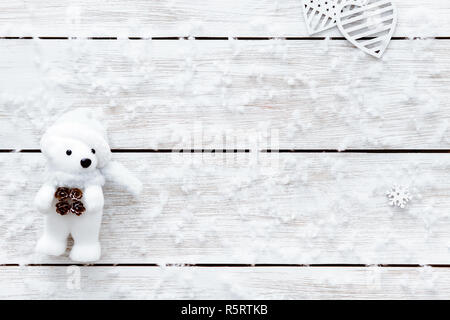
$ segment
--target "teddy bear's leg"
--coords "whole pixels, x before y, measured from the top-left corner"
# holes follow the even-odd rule
[[[99,233],[102,217],[102,212],[87,212],[76,218],[71,229],[71,233],[74,240],[74,245],[70,254],[70,258],[75,261],[84,262],[92,262],[100,259],[101,252],[101,248],[99,240]]]
[[[61,216],[54,212],[48,213],[45,217],[45,224],[44,233],[38,242],[35,249],[37,252],[49,255],[59,256],[65,252],[67,245],[67,238],[69,234],[69,229],[66,217]]]

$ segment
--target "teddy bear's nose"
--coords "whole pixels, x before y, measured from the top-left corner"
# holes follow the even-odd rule
[[[86,158],[84,159],[83,159],[80,161],[81,165],[83,168],[87,168],[91,165],[92,161],[90,159]]]

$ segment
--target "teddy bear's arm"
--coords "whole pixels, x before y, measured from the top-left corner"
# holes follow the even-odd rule
[[[138,179],[126,168],[121,164],[114,161],[110,161],[102,170],[103,175],[105,176],[106,180],[116,183],[125,187],[130,193],[136,197],[142,192],[143,186],[142,182]]]
[[[86,207],[87,210],[93,212],[93,211],[97,211],[102,209],[104,204],[104,199],[103,194],[102,187],[98,185],[92,185],[87,187],[86,187],[85,191],[84,200]]]
[[[48,211],[51,207],[52,202],[54,198],[55,190],[56,190],[54,186],[49,183],[45,183],[40,189],[36,195],[35,198],[34,202],[35,206],[39,212],[43,213],[47,213]]]

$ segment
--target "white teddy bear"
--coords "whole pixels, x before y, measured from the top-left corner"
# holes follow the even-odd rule
[[[58,256],[65,252],[67,245],[67,239],[70,233],[75,241],[69,257],[74,261],[87,262],[95,261],[100,258],[101,250],[99,239],[99,233],[103,212],[104,200],[102,188],[106,181],[111,180],[125,186],[135,197],[142,191],[142,183],[130,174],[128,170],[118,163],[111,161],[111,152],[104,127],[96,120],[90,112],[84,109],[78,109],[65,114],[52,126],[45,133],[41,141],[41,150],[47,161],[47,179],[36,195],[35,202],[37,209],[45,215],[45,230],[36,247],[36,251],[45,254]]]

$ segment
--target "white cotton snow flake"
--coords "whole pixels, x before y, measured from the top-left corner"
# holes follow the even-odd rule
[[[405,208],[407,204],[412,198],[407,187],[399,185],[394,185],[386,194],[389,200],[389,204],[392,206],[396,206],[401,208]]]

